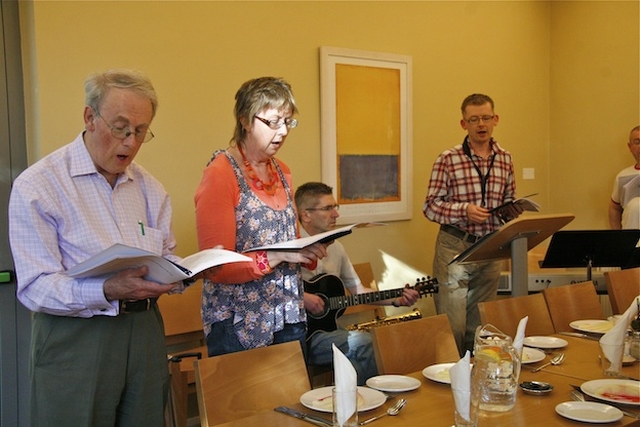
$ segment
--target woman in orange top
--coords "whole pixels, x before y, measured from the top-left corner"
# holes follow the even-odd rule
[[[215,152],[203,175],[195,196],[197,228],[200,250],[220,245],[226,249],[243,252],[254,247],[291,240],[299,236],[290,169],[281,161],[274,157],[285,141],[290,130],[297,126],[297,120],[292,117],[297,111],[290,85],[280,78],[264,77],[245,82],[236,94],[235,116],[236,126],[229,148]],[[209,355],[223,354],[283,342],[298,340],[304,345],[306,333],[306,316],[303,300],[303,283],[300,272],[300,263],[311,264],[326,255],[325,245],[315,244],[298,251],[255,251],[246,253],[256,262],[227,264],[204,278],[202,314]]]

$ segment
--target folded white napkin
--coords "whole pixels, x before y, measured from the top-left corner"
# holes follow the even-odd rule
[[[451,387],[453,394],[456,410],[463,419],[470,420],[471,381],[470,356],[469,351],[466,351],[465,356],[462,358],[450,368],[449,372],[451,383]]]
[[[611,371],[619,371],[620,367],[620,363],[624,349],[624,343],[627,332],[627,329],[630,323],[638,314],[638,306],[636,301],[640,296],[640,295],[634,299],[629,307],[620,317],[612,328],[600,338],[599,342],[603,353],[611,363]]]
[[[526,316],[520,320],[518,325],[516,334],[513,341],[513,345],[522,360],[522,352],[525,335],[526,326],[528,321],[528,316]]]
[[[334,384],[336,391],[352,391],[355,395],[357,388],[357,372],[349,360],[334,344],[332,344],[333,354],[334,378]],[[355,400],[349,399],[337,399],[337,401],[333,402],[339,426],[343,426],[346,421],[356,412],[357,396]]]

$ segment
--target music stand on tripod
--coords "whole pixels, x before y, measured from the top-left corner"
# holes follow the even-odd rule
[[[483,237],[452,260],[449,264],[458,263],[463,264],[511,258],[511,280],[513,296],[523,296],[528,294],[528,273],[527,252],[574,219],[574,214],[565,214],[537,215],[523,215],[507,223],[494,232]]]
[[[552,236],[550,244],[541,266],[543,268],[564,268],[585,267],[587,271],[586,281],[592,281],[592,267],[625,267],[629,264],[640,239],[640,230],[587,230],[579,231],[574,230],[570,231],[559,231]]]

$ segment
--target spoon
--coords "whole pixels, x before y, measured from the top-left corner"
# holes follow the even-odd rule
[[[406,399],[400,399],[392,406],[387,409],[386,413],[376,416],[361,422],[358,424],[361,426],[383,417],[387,415],[394,416],[398,414],[401,409],[405,406],[407,402]]]
[[[537,372],[546,367],[550,365],[558,365],[562,363],[565,358],[565,353],[560,353],[554,357],[548,362],[545,364],[541,365],[541,366],[531,370],[532,374],[533,373]]]

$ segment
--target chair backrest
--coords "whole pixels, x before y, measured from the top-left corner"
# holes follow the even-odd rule
[[[363,285],[368,287],[372,287],[377,290],[377,286],[375,282],[374,276],[371,264],[368,262],[364,262],[366,263],[362,263],[352,264],[355,270]]]
[[[447,315],[441,314],[384,326],[375,327],[370,330],[379,374],[406,374],[421,370],[431,364],[457,361],[460,357]]]
[[[193,343],[200,342],[199,346],[204,344],[203,324],[200,312],[202,293],[202,281],[197,281],[190,287],[181,294],[169,295],[163,295],[158,300],[158,305],[162,315],[165,329],[165,336],[167,345],[171,352],[175,346],[179,351]]]
[[[543,295],[539,293],[520,297],[506,298],[485,302],[478,303],[481,323],[484,325],[489,323],[495,326],[503,332],[514,338],[517,331],[517,327],[521,319],[528,315],[526,331],[526,335],[531,336],[554,334],[555,330]]]
[[[197,396],[202,427],[206,427],[253,415],[261,411],[270,410],[284,404],[293,404],[292,397],[296,398],[311,389],[301,345],[298,341],[291,342],[206,358],[195,362]]]
[[[570,323],[575,320],[592,319],[604,319],[602,307],[593,282],[590,281],[557,287],[546,288],[542,292],[547,304],[556,333],[571,330]]]
[[[363,286],[371,287],[374,291],[378,291],[378,287],[374,279],[373,271],[370,262],[361,263],[353,264],[353,266],[360,279]],[[368,311],[372,313],[370,318],[383,317],[385,314],[384,308],[381,306],[369,304],[364,304],[348,307],[347,308],[344,314],[353,314]]]
[[[613,314],[621,314],[625,312],[640,293],[640,267],[621,270],[604,272],[605,282],[606,280],[608,294],[612,308]]]

